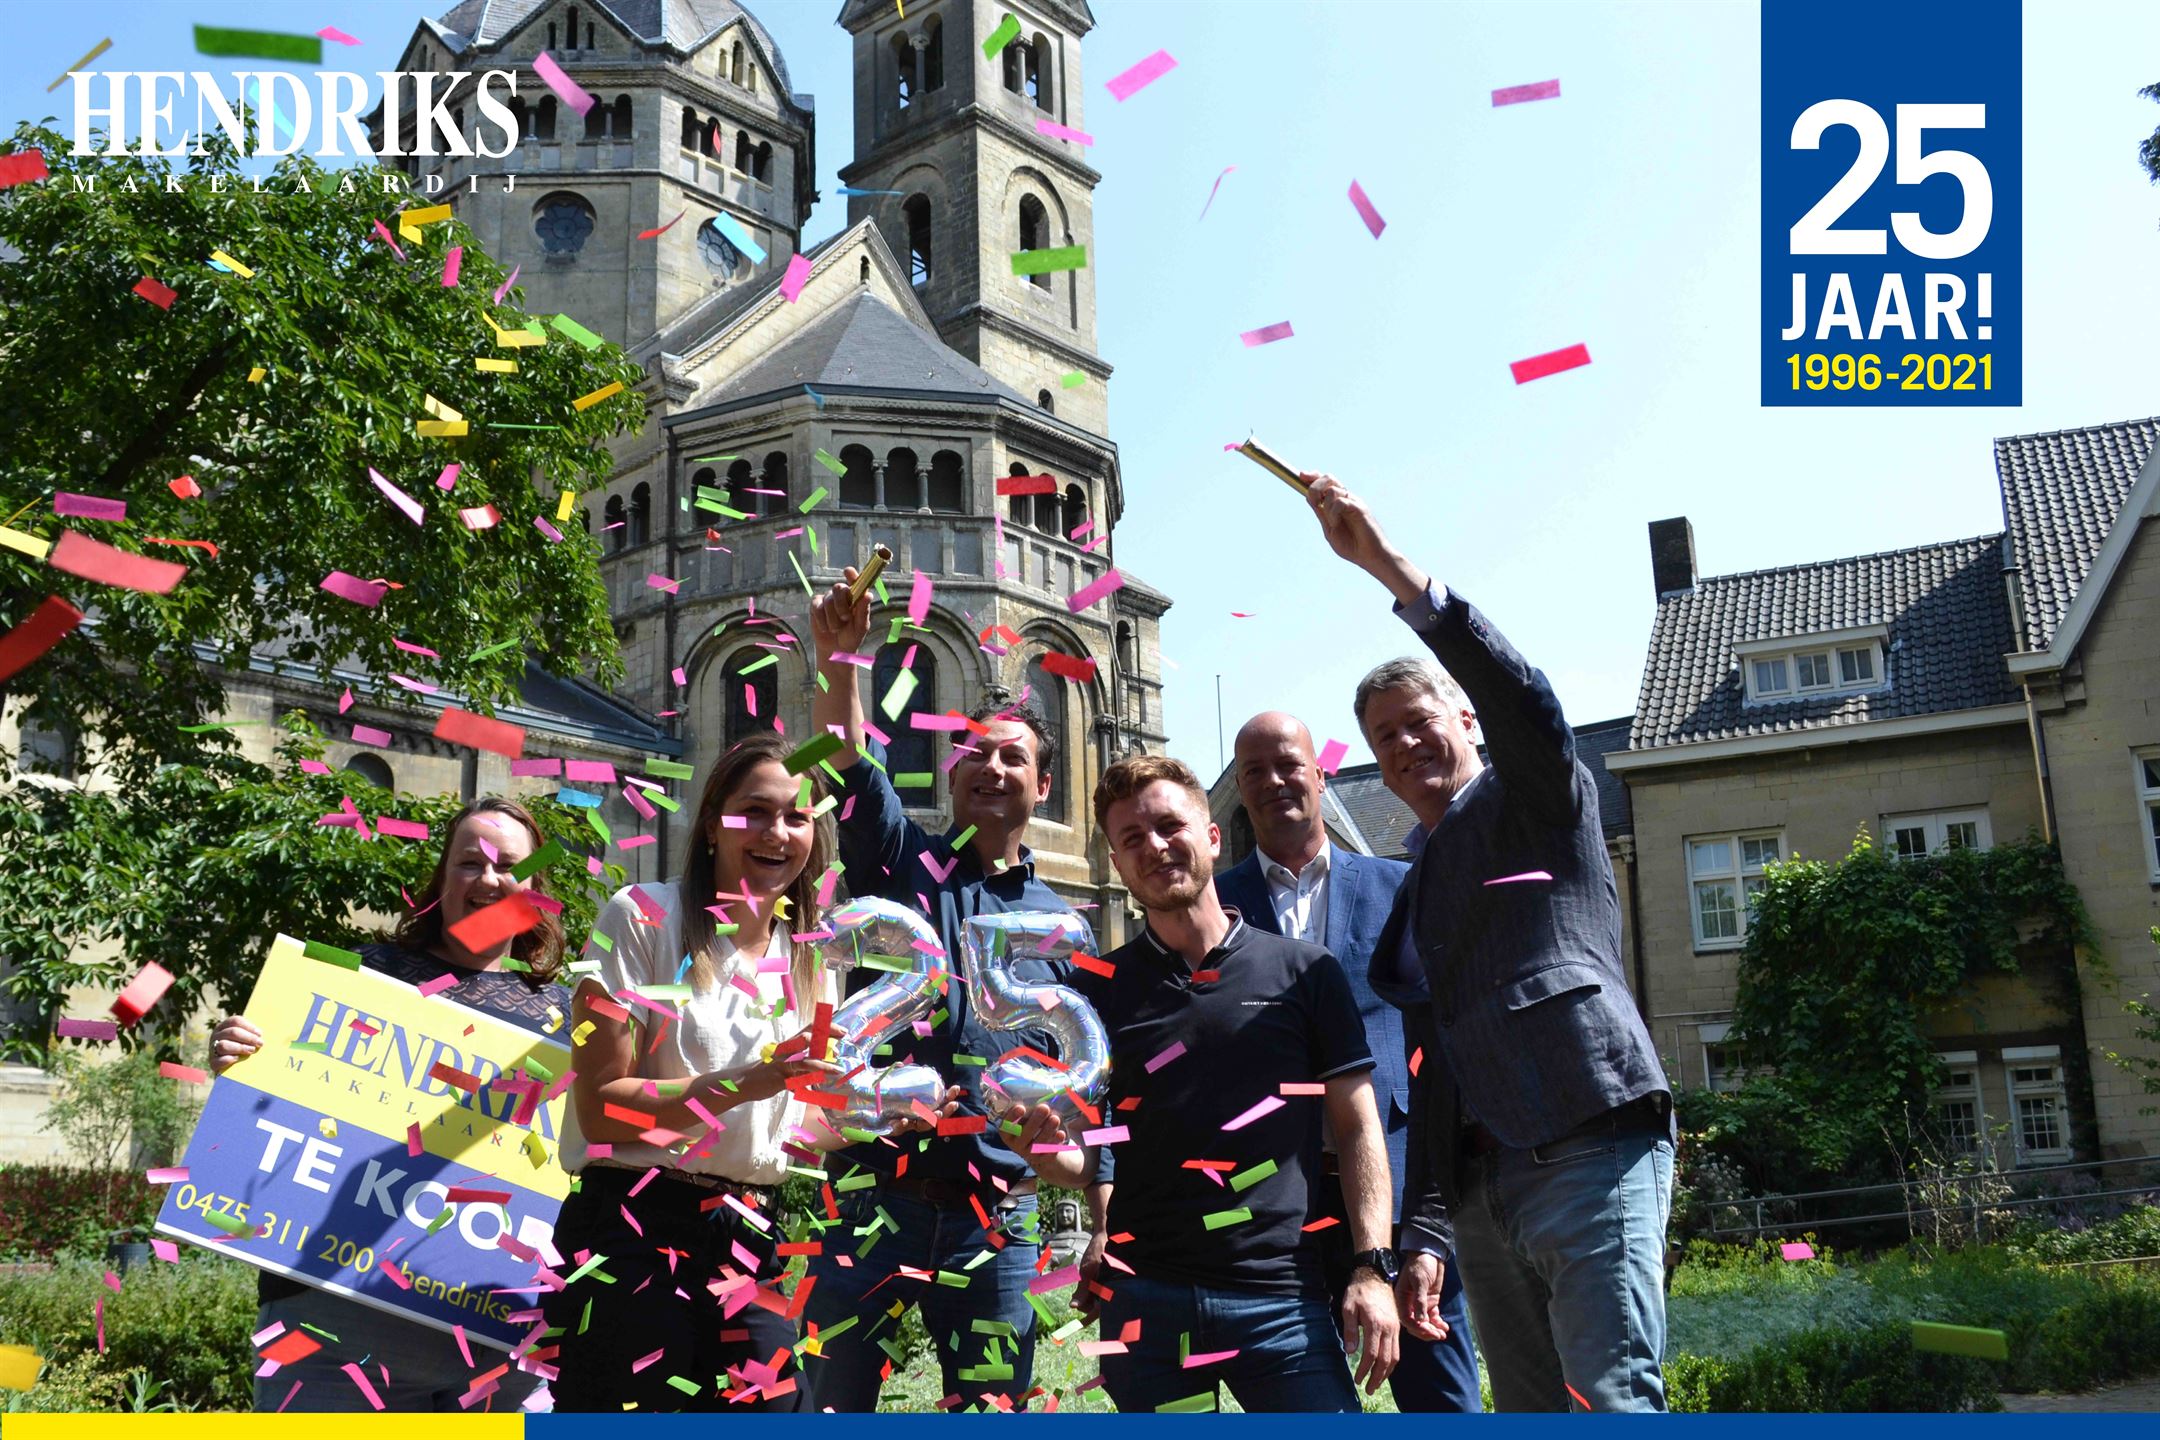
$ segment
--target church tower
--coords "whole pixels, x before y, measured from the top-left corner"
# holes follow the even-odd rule
[[[1100,179],[1083,145],[1040,132],[1038,121],[1083,132],[1081,39],[1095,24],[1084,0],[942,0],[899,7],[886,0],[848,0],[840,19],[854,43],[854,161],[839,174],[849,190],[898,192],[850,195],[850,220],[874,219],[895,256],[905,256],[924,307],[947,344],[1041,407],[1097,434],[1107,434],[1106,365],[1096,353],[1092,191]],[[1017,251],[1088,246],[1091,266],[1030,277],[1013,274],[1012,257]],[[985,41],[1012,32],[994,58],[985,58]],[[1066,389],[1075,371],[1086,379]]]

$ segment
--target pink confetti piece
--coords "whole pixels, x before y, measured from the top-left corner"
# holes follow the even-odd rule
[[[522,268],[520,263],[513,270],[500,287],[494,292],[491,303],[498,304],[502,303],[504,297],[517,280]]]
[[[1225,1131],[1236,1131],[1284,1107],[1285,1102],[1280,1096],[1268,1096],[1221,1127]]]
[[[298,766],[304,773],[327,776],[333,773],[326,763],[315,760],[302,760]]]
[[[1482,882],[1486,887],[1518,883],[1551,882],[1553,878],[1548,872],[1537,870],[1492,879]]]
[[[462,1325],[455,1325],[453,1329],[453,1334],[464,1362],[468,1369],[476,1368],[469,1345],[467,1337]]]
[[[364,580],[341,571],[333,570],[320,583],[320,589],[354,603],[370,607],[377,606],[388,592],[388,586],[381,582]]]
[[[1349,187],[1348,198],[1374,239],[1379,239],[1387,223],[1379,214],[1359,182],[1353,179]]]
[[[590,111],[596,102],[594,98],[566,74],[548,52],[542,51],[534,58],[533,68],[545,84],[567,105],[583,117]]]
[[[1034,121],[1036,132],[1048,137],[1072,142],[1085,146],[1091,146],[1095,143],[1093,135],[1046,119],[1039,118]]]
[[[452,463],[445,466],[434,483],[439,490],[448,491],[452,489],[461,471],[461,463]]]
[[[812,267],[806,256],[798,253],[790,258],[780,289],[787,303],[793,304],[797,302],[811,274]]]
[[[1101,578],[1068,596],[1065,603],[1070,613],[1079,614],[1121,588],[1125,583],[1118,570],[1110,569]]]
[[[1335,774],[1348,752],[1347,743],[1331,738],[1323,747],[1316,759],[1317,768],[1324,774],[1331,775]]]
[[[915,730],[941,732],[953,732],[966,731],[968,723],[964,717],[940,714],[933,714],[917,711],[910,715],[910,727]]]
[[[438,693],[438,687],[394,672],[387,672],[387,677],[399,686],[417,693],[428,694]]]
[[[1129,1140],[1129,1129],[1126,1125],[1083,1130],[1081,1140],[1084,1145],[1094,1146],[1121,1143]]]
[[[641,1373],[645,1369],[657,1362],[666,1355],[666,1346],[656,1350],[634,1361],[630,1368],[633,1374]]]
[[[1165,50],[1159,50],[1108,81],[1106,87],[1116,100],[1121,102],[1175,68],[1178,62]]]
[[[57,516],[69,516],[110,521],[124,521],[126,517],[126,501],[117,500],[62,491],[55,494],[53,500],[53,513]]]
[[[599,761],[568,760],[563,763],[563,777],[571,781],[613,783],[618,779],[615,768],[611,762]]]
[[[355,1363],[346,1363],[339,1368],[350,1377],[374,1410],[378,1412],[384,1410],[384,1403],[362,1369]]]
[[[318,38],[349,46],[359,46],[362,42],[334,27],[325,27],[316,33]]]
[[[379,834],[405,839],[426,840],[430,837],[430,827],[424,823],[409,821],[389,816],[380,816],[375,827]]]
[[[564,762],[558,758],[531,758],[511,761],[510,773],[514,776],[523,777],[555,777],[561,775]]]
[[[1070,1265],[1051,1271],[1030,1281],[1027,1288],[1029,1294],[1043,1294],[1078,1284],[1081,1276],[1077,1265]]]
[[[1781,1244],[1780,1250],[1782,1258],[1786,1261],[1800,1261],[1816,1259],[1816,1253],[1812,1245],[1806,1242],[1790,1242]]]
[[[159,1260],[170,1263],[177,1263],[179,1256],[178,1246],[172,1241],[153,1238],[150,1243],[155,1257]]]
[[[425,509],[405,492],[370,467],[368,474],[375,487],[396,505],[413,524],[420,525],[424,523]]]
[[[647,586],[671,594],[677,593],[681,582],[656,573],[649,573],[647,579]]]
[[[655,819],[657,815],[655,808],[637,791],[625,785],[621,792],[625,801],[644,818],[650,820]]]
[[[419,1124],[411,1123],[408,1127],[406,1138],[408,1157],[418,1157],[424,1153],[424,1146]],[[471,1362],[468,1351],[467,1356],[467,1364],[470,1368]]]
[[[112,1020],[92,1020],[61,1018],[55,1021],[55,1034],[61,1038],[77,1038],[105,1042],[117,1040],[118,1029],[117,1022]]]
[[[1228,174],[1233,172],[1237,167],[1233,165],[1225,168],[1216,178],[1199,218],[1203,220],[1211,207],[1223,180]],[[1234,449],[1238,447],[1233,445],[1225,448]]]
[[[1230,1359],[1241,1353],[1237,1348],[1225,1351],[1191,1354],[1186,1356],[1181,1362],[1181,1368],[1190,1369]]]
[[[94,1307],[96,1348],[101,1355],[107,1351],[104,1322],[104,1299],[100,1297],[95,1300]]]
[[[122,1293],[123,1283],[120,1278],[115,1272],[109,1270],[104,1273],[102,1279],[103,1283],[114,1293]]]
[[[163,1167],[146,1171],[145,1177],[148,1183],[155,1185],[182,1183],[188,1181],[190,1174],[189,1166]]]
[[[499,523],[500,516],[495,506],[490,503],[479,507],[463,508],[459,510],[460,519],[469,530],[477,531],[493,527]]]
[[[563,538],[562,534],[542,516],[535,516],[533,522],[536,528],[540,530],[552,543],[560,543]]]
[[[455,973],[447,973],[428,980],[417,987],[418,993],[424,996],[433,996],[456,985],[459,978]]]
[[[389,247],[400,261],[406,260],[406,256],[390,232],[380,220],[373,222],[374,231]]]
[[[941,867],[929,850],[920,851],[919,859],[924,866],[941,885],[947,879],[956,865],[959,857],[955,855]]]
[[[1577,344],[1510,364],[1515,383],[1519,385],[1571,369],[1586,366],[1592,362],[1585,344]]]
[[[1556,79],[1497,89],[1491,91],[1491,102],[1494,107],[1560,97],[1560,80]]]
[[[267,1327],[254,1333],[251,1337],[251,1344],[258,1348],[285,1332],[287,1328],[283,1321],[275,1321]]]
[[[416,643],[393,637],[392,642],[395,648],[405,652],[439,660],[441,656],[436,650]]]
[[[916,570],[913,574],[913,580],[908,607],[908,615],[911,623],[920,627],[926,622],[933,596],[934,584],[923,572]],[[913,651],[911,646],[910,657]]]
[[[1152,1074],[1186,1053],[1186,1048],[1181,1040],[1172,1044],[1144,1064],[1143,1068],[1146,1073]]]
[[[1292,337],[1294,333],[1291,322],[1285,321],[1241,333],[1241,339],[1247,349],[1275,342]]]
[[[458,283],[464,251],[463,246],[452,246],[446,251],[441,280],[443,288],[454,288]]]
[[[391,745],[393,738],[389,732],[375,727],[356,724],[352,726],[351,739],[357,743],[381,748],[385,748]]]
[[[338,713],[342,715],[348,711],[354,703],[354,698],[349,685],[342,693],[338,706]],[[329,774],[329,771],[326,766],[322,773]]]

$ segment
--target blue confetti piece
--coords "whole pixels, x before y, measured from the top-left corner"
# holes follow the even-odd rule
[[[838,187],[837,193],[842,195],[861,196],[893,196],[902,195],[907,193],[895,190],[875,189],[861,189],[849,187]]]
[[[824,397],[806,384],[803,388],[806,394],[814,403],[818,407],[822,409],[826,403]]]
[[[205,262],[208,267],[223,273],[235,273],[222,263],[214,260],[209,260]]]
[[[717,230],[757,265],[765,264],[768,254],[732,215],[723,212],[715,216],[712,223]]]
[[[555,798],[558,803],[582,808],[597,809],[602,805],[602,797],[565,787],[558,789]]]

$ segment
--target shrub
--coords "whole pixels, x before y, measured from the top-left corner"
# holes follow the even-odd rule
[[[2055,1225],[2024,1224],[2004,1241],[2007,1251],[2026,1262],[2061,1264],[2160,1256],[2160,1206],[2146,1206],[2080,1230],[2067,1230]]]
[[[127,1396],[148,1384],[163,1383],[157,1399],[184,1409],[247,1409],[254,1358],[250,1339],[256,1315],[256,1271],[240,1262],[186,1253],[181,1261],[130,1271],[117,1295],[104,1286],[102,1262],[63,1258],[51,1270],[0,1273],[0,1343],[29,1346],[47,1358],[46,1376],[25,1398],[25,1408],[126,1408]],[[101,1355],[95,1344],[95,1305],[103,1299],[107,1348]],[[130,1380],[130,1371],[143,1371],[143,1381]]]
[[[1888,1323],[1863,1329],[1819,1328],[1803,1331],[1776,1344],[1762,1346],[1737,1361],[1705,1360],[1684,1368],[1686,1399],[1706,1410],[1729,1412],[1950,1412],[1999,1409],[1995,1367],[1985,1361],[1914,1351],[1908,1325]]]
[[[110,1232],[150,1225],[158,1210],[162,1192],[136,1172],[110,1172],[46,1165],[0,1165],[0,1260],[46,1259],[61,1253],[101,1258]]]

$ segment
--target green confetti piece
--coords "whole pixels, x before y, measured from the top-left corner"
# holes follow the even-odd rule
[[[982,41],[982,49],[986,59],[995,59],[1004,48],[1020,35],[1021,27],[1018,18],[1008,13],[996,28]]]
[[[910,788],[923,789],[933,788],[936,777],[930,772],[903,772],[891,775],[891,782],[896,789],[906,789]]]
[[[576,322],[565,314],[558,314],[552,322],[552,327],[559,332],[571,338],[588,350],[595,350],[604,343],[601,337]]]
[[[1079,1317],[1074,1317],[1050,1333],[1049,1338],[1052,1342],[1061,1342],[1073,1334],[1084,1328],[1087,1322]]]
[[[812,1180],[821,1182],[828,1178],[827,1173],[824,1169],[795,1164],[790,1164],[785,1167],[789,1173],[799,1175]]]
[[[1060,380],[1061,388],[1068,389],[1076,388],[1085,384],[1087,378],[1084,372],[1076,370],[1063,375]]]
[[[526,430],[531,431],[559,431],[562,427],[558,425],[529,424],[506,422],[485,422],[485,428]]]
[[[322,63],[322,39],[317,36],[194,25],[195,52],[203,55],[276,59],[318,65]]]
[[[612,952],[614,944],[611,938],[604,933],[596,930],[590,934],[590,941],[604,951]]]
[[[308,958],[349,970],[358,971],[364,962],[358,953],[314,941],[304,943],[304,954]]]
[[[1912,1323],[1912,1346],[1916,1350],[2004,1361],[2009,1359],[2006,1334],[2000,1330],[1916,1321]]]
[[[969,1261],[962,1269],[972,1271],[996,1258],[998,1252],[992,1249],[985,1248]]]
[[[701,1391],[701,1387],[696,1383],[678,1375],[672,1375],[666,1378],[668,1384],[689,1396],[697,1396]]]
[[[744,676],[756,673],[771,666],[777,665],[779,657],[777,653],[769,653],[758,660],[754,661],[734,673],[738,676]]]
[[[971,1319],[971,1329],[973,1333],[1011,1338],[1016,1337],[1016,1331],[1009,1321],[980,1318]]]
[[[647,757],[644,763],[644,768],[650,771],[653,775],[668,779],[691,780],[694,776],[694,767],[688,764],[654,757]]]
[[[700,497],[693,502],[698,509],[720,514],[729,519],[742,520],[750,518],[747,513],[737,510],[722,502],[710,500]]]
[[[903,958],[874,955],[864,955],[857,958],[857,965],[861,968],[901,974],[911,973],[914,967],[912,961]],[[884,1051],[889,1052],[890,1046],[879,1047]]]
[[[878,1178],[875,1173],[866,1172],[858,1175],[846,1177],[833,1183],[836,1193],[846,1193],[876,1186]]]
[[[815,556],[819,554],[819,544],[815,527],[806,525],[804,531],[811,553]],[[822,488],[818,493],[823,495]]]
[[[1241,1207],[1234,1209],[1209,1213],[1203,1216],[1204,1225],[1207,1230],[1212,1231],[1232,1225],[1249,1221],[1253,1218],[1249,1208]]]
[[[827,795],[812,811],[813,818],[820,818],[839,806],[839,799],[838,795]],[[820,762],[822,767],[824,762]]]
[[[596,811],[587,809],[581,812],[589,827],[597,833],[604,844],[613,844],[613,833]]]
[[[1000,1121],[997,1128],[1002,1133],[1016,1138],[1024,1133],[1023,1129],[1017,1122],[1009,1121]]]
[[[657,792],[647,791],[643,796],[649,803],[671,813],[680,813],[680,803],[665,795]]]
[[[564,1279],[565,1285],[572,1284],[589,1273],[595,1274],[596,1278],[608,1279],[597,1269],[607,1257],[595,1252],[581,1265]]]
[[[815,596],[814,591],[793,550],[789,549],[785,553],[803,588],[807,597],[814,600]]]
[[[203,1213],[203,1217],[207,1223],[229,1235],[238,1237],[253,1234],[254,1227],[251,1223],[236,1216],[218,1210],[208,1210]]]
[[[823,486],[819,486],[797,507],[799,512],[806,513],[828,496],[828,490]]]
[[[455,1212],[454,1207],[446,1205],[430,1223],[427,1228],[427,1234],[432,1235],[438,1232],[448,1224],[454,1217]]]
[[[589,1322],[593,1300],[589,1297],[583,1308],[576,1333],[581,1334],[586,1333]]]
[[[987,1382],[1009,1380],[1014,1377],[1014,1367],[1009,1364],[975,1366],[962,1369],[957,1373],[961,1380],[974,1382]]]
[[[953,853],[958,853],[977,832],[977,826],[971,824],[951,841],[950,848]]]
[[[1277,1173],[1277,1163],[1271,1159],[1251,1167],[1232,1176],[1229,1183],[1233,1192],[1240,1192],[1252,1185]]]
[[[289,1051],[305,1053],[327,1054],[328,1050],[327,1042],[306,1042],[294,1041],[288,1047]]]
[[[844,476],[846,469],[846,465],[823,448],[819,448],[814,451],[813,458],[828,469],[834,476]]]
[[[886,773],[886,766],[870,752],[865,745],[858,743],[856,749],[858,757],[870,764],[881,773]]]
[[[1012,273],[1017,276],[1043,274],[1086,267],[1087,262],[1085,245],[1073,245],[1015,252],[1011,257]]]
[[[844,1137],[855,1143],[874,1143],[881,1137],[875,1132],[852,1126],[842,1126],[839,1131]]]
[[[734,455],[719,455],[706,457],[695,457],[689,462],[695,464],[717,463],[735,460],[740,457]]]
[[[555,863],[568,858],[568,853],[558,841],[550,840],[538,850],[512,868],[513,878],[522,881]]]
[[[200,734],[215,731],[229,730],[270,723],[262,721],[236,721],[177,727],[180,734]]]
[[[556,1078],[556,1072],[535,1057],[529,1054],[518,1060],[517,1067],[545,1083],[552,1083]]]
[[[903,669],[898,674],[880,703],[880,709],[887,719],[897,724],[901,713],[914,693],[919,682],[912,670]]]
[[[838,771],[833,767],[828,759],[819,761],[817,768],[827,776],[835,786],[844,786],[845,782]]]
[[[475,661],[486,658],[512,647],[518,643],[516,640],[506,640],[474,652],[468,658]]]
[[[1155,1406],[1155,1413],[1189,1413],[1214,1412],[1218,1408],[1214,1390]]]
[[[971,1283],[971,1276],[941,1269],[936,1272],[935,1283],[952,1288],[967,1288]]]

